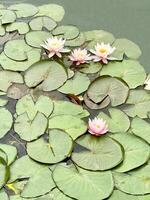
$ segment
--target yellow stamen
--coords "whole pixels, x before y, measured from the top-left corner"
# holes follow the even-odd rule
[[[102,49],[104,48],[98,50],[100,51],[98,52],[103,53],[107,53],[108,52],[107,49]]]

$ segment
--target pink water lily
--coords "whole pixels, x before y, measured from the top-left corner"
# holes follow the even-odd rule
[[[52,56],[56,55],[61,58],[62,57],[61,53],[66,53],[70,51],[69,49],[65,48],[65,39],[61,38],[53,37],[52,38],[48,38],[45,42],[45,44],[41,45],[46,51],[49,58],[54,57]]]
[[[101,61],[105,64],[109,63],[108,62],[108,60],[114,60],[113,56],[112,58],[111,56],[113,52],[114,52],[116,48],[111,46],[108,42],[108,44],[104,44],[103,41],[101,44],[97,43],[97,45],[96,45],[94,50],[92,49],[89,51],[94,54],[92,57],[94,61],[94,62],[98,62]]]
[[[108,126],[104,120],[99,118],[96,118],[96,116],[93,120],[89,119],[88,127],[89,125],[88,130],[90,134],[91,132],[91,134],[96,136],[100,136],[106,133],[107,131],[108,133]]]
[[[73,51],[69,57],[69,59],[75,63],[77,65],[78,65],[82,64],[87,63],[91,60],[91,56],[86,49],[82,49],[78,48],[79,49],[76,49]]]

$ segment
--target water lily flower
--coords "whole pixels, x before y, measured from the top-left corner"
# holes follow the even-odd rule
[[[148,76],[145,81],[144,84],[145,85],[144,89],[146,90],[150,90],[150,76]]]
[[[49,58],[54,57],[52,56],[56,55],[61,58],[62,57],[61,53],[66,53],[70,51],[70,50],[65,48],[64,45],[65,47],[65,39],[61,38],[53,37],[52,38],[48,38],[45,42],[45,44],[41,45],[46,51],[48,55]]]
[[[97,45],[96,45],[94,50],[92,49],[89,51],[95,55],[93,56],[92,57],[94,61],[94,62],[98,62],[101,61],[105,64],[109,63],[108,62],[108,60],[113,60],[115,59],[111,57],[111,55],[115,50],[116,48],[111,46],[108,42],[108,44],[104,44],[103,41],[101,44],[97,43]]]
[[[82,64],[87,63],[92,59],[90,54],[87,53],[89,52],[85,49],[81,49],[79,48],[77,49],[76,49],[73,51],[69,57],[70,60],[74,62],[75,62],[76,65],[78,65]]]
[[[89,128],[88,129],[89,133],[91,133],[91,134],[96,136],[100,136],[106,133],[107,131],[108,133],[108,126],[104,120],[99,118],[96,118],[96,116],[93,120],[89,119],[89,123],[88,124]]]

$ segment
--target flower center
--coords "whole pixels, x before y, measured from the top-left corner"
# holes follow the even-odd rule
[[[100,128],[100,125],[96,125],[96,128]]]
[[[101,53],[107,53],[108,51],[109,50],[103,48],[98,51]]]

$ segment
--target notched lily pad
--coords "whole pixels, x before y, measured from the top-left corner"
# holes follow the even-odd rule
[[[22,35],[23,34],[27,34],[25,33],[29,32],[29,25],[27,23],[23,22],[16,22],[12,23],[8,25],[7,24],[6,31],[8,32],[12,32],[17,30],[18,32],[18,33]]]

